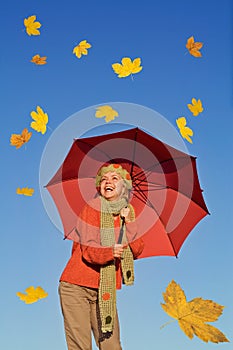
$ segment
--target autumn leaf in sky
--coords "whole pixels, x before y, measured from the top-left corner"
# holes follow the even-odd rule
[[[205,322],[215,322],[222,313],[224,307],[216,303],[211,300],[205,300],[199,297],[187,302],[186,297],[184,292],[179,285],[173,279],[167,287],[165,293],[163,293],[165,304],[161,304],[162,308],[168,315],[177,320],[180,327],[183,332],[191,339],[195,335],[205,342],[209,341],[214,343],[225,342],[230,342],[221,331],[213,326]]]
[[[193,132],[192,129],[186,126],[186,119],[185,117],[181,117],[177,119],[176,118],[176,123],[179,129],[181,136],[187,140],[188,142],[192,143],[192,140],[190,136],[193,136]]]
[[[26,127],[22,132],[21,134],[12,134],[10,139],[10,143],[11,145],[16,147],[16,149],[20,148],[21,146],[29,141],[32,135],[32,132],[28,132],[28,130]]]
[[[26,31],[29,36],[34,35],[40,35],[40,33],[39,28],[41,27],[41,23],[37,21],[36,22],[36,17],[34,14],[33,16],[29,16],[29,17],[24,19],[24,23],[26,30]]]
[[[31,286],[25,289],[25,293],[17,292],[16,294],[20,299],[21,300],[25,302],[25,304],[31,304],[36,302],[40,299],[45,298],[48,296],[48,293],[44,291],[45,290],[41,287],[40,286],[36,287]]]
[[[105,121],[108,122],[112,121],[113,120],[118,116],[118,112],[111,107],[112,106],[107,105],[103,105],[103,106],[98,107],[96,112],[95,115],[98,119],[99,118],[105,117]]]
[[[34,191],[34,189],[32,188],[25,187],[23,188],[18,188],[16,189],[16,193],[20,195],[31,196],[33,195]]]
[[[91,48],[91,44],[86,41],[88,40],[84,40],[80,42],[79,43],[75,48],[74,46],[73,53],[77,56],[75,57],[81,58],[82,55],[86,55],[88,54],[88,50],[87,49]]]
[[[116,63],[112,64],[112,67],[115,73],[119,75],[118,76],[119,78],[126,77],[130,75],[138,73],[142,70],[143,67],[141,65],[141,60],[140,58],[136,58],[132,61],[129,57],[124,57],[123,59],[122,57],[121,63]]]
[[[46,56],[42,56],[42,57],[38,54],[36,55],[34,55],[31,60],[31,62],[37,65],[42,65],[47,64],[47,60],[46,62],[47,57]]]
[[[34,121],[32,121],[30,125],[32,129],[33,129],[38,132],[40,132],[43,134],[45,133],[47,129],[48,117],[47,113],[44,112],[40,106],[37,106],[37,112],[33,111],[31,112],[31,116]]]
[[[203,113],[203,108],[202,103],[200,99],[196,100],[195,98],[192,98],[192,104],[187,104],[188,107],[191,112],[192,112],[193,116],[198,116],[202,111]]]
[[[198,51],[202,48],[203,44],[202,42],[196,42],[194,41],[194,37],[192,36],[189,38],[188,39],[186,45],[186,47],[191,55],[195,57],[202,57],[202,55],[200,51]]]

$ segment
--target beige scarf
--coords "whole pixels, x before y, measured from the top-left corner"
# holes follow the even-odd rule
[[[115,263],[114,261],[100,268],[99,307],[101,323],[101,329],[103,333],[112,332],[113,330],[116,311],[116,276]],[[127,203],[127,199],[123,198],[117,201],[107,201],[105,198],[101,197],[101,225],[100,229],[101,245],[104,246],[114,246],[115,240],[114,219],[113,214],[119,215],[121,209],[127,206],[130,208],[131,221],[135,220],[135,215],[133,207]],[[129,246],[124,249],[123,255],[121,259],[121,265],[123,277],[123,283],[127,285],[132,285],[134,281],[134,268],[133,255]],[[125,225],[123,225],[121,229],[123,229],[123,235],[122,244],[127,243],[127,240],[125,232]]]

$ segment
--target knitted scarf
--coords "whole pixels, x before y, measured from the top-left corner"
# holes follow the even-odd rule
[[[115,264],[114,261],[100,268],[100,273],[99,300],[99,306],[101,325],[101,329],[103,333],[113,332],[114,323],[116,312],[116,277]],[[101,223],[100,228],[101,246],[114,246],[115,240],[114,219],[113,214],[119,214],[121,209],[128,205],[130,209],[131,220],[133,221],[135,218],[134,210],[132,206],[127,204],[127,200],[123,198],[117,201],[107,201],[105,198],[101,197]],[[133,255],[128,245],[124,250],[121,260],[121,265],[123,277],[123,283],[127,285],[132,285],[134,281],[134,268]],[[127,240],[125,232],[125,225],[120,228],[124,230],[123,235],[122,244],[127,243]]]

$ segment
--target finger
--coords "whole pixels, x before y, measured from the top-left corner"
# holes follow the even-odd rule
[[[116,243],[114,246],[116,248],[124,247],[123,246],[123,244]]]
[[[114,250],[115,253],[122,253],[124,248],[123,249],[123,245],[122,247],[116,247]]]

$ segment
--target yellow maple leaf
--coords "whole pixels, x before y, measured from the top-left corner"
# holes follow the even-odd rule
[[[221,331],[211,325],[210,325],[205,322],[215,322],[222,313],[224,307],[216,303],[211,300],[205,300],[201,298],[195,298],[187,303],[186,297],[184,292],[179,285],[173,279],[167,287],[165,293],[163,293],[165,304],[161,304],[162,308],[168,315],[177,320],[180,327],[183,332],[191,339],[195,335],[205,342],[209,342],[208,341],[216,343],[223,342],[230,342]]]
[[[112,106],[107,105],[103,105],[103,106],[98,107],[96,112],[95,115],[98,119],[99,118],[105,117],[105,121],[108,122],[112,121],[113,120],[118,116],[118,112],[111,107]]]
[[[200,99],[196,100],[195,98],[192,98],[192,104],[187,104],[188,107],[191,112],[192,112],[193,116],[198,116],[199,114],[199,113],[203,112],[203,108],[202,103]]]
[[[34,121],[32,121],[30,125],[35,131],[40,132],[43,134],[45,133],[47,129],[48,117],[47,113],[44,112],[41,107],[37,106],[37,111],[38,112],[32,111],[30,115],[31,115],[32,119],[34,119]]]
[[[87,49],[91,48],[91,44],[86,41],[88,40],[83,40],[75,47],[74,47],[73,52],[79,59],[82,55],[86,55],[88,54],[88,50]]]
[[[195,57],[202,57],[202,55],[200,51],[198,51],[202,48],[203,44],[202,42],[196,42],[194,41],[194,37],[192,36],[189,38],[188,39],[186,43],[186,47],[191,55]]]
[[[181,117],[177,119],[176,118],[176,123],[179,129],[181,136],[187,140],[188,142],[192,143],[192,140],[190,136],[193,136],[193,132],[192,129],[186,126],[187,122],[185,117]]]
[[[40,31],[38,30],[41,26],[41,23],[37,21],[35,23],[36,17],[34,14],[33,16],[29,16],[29,17],[24,19],[24,23],[26,30],[26,31],[29,36],[34,35],[40,35]]]
[[[45,290],[41,287],[40,286],[36,287],[31,286],[25,289],[25,293],[17,292],[16,294],[20,299],[21,300],[25,302],[25,304],[30,304],[36,302],[40,299],[45,298],[48,296],[48,293],[44,291]]]
[[[16,191],[17,194],[28,196],[32,196],[34,192],[34,189],[32,188],[24,187],[22,188],[17,188]]]
[[[132,61],[129,57],[123,57],[121,61],[121,65],[120,63],[116,63],[112,64],[112,67],[115,73],[119,75],[118,76],[119,78],[126,77],[130,75],[135,74],[141,71],[143,67],[141,65],[141,60],[140,58],[136,58]]]
[[[38,54],[36,55],[34,55],[31,60],[31,62],[37,65],[42,65],[47,64],[47,60],[46,62],[47,57],[45,56],[41,56]]]
[[[21,146],[29,141],[32,135],[32,132],[28,132],[28,130],[26,127],[22,132],[21,134],[12,134],[10,139],[10,143],[11,145],[16,147],[16,149],[20,148]]]

